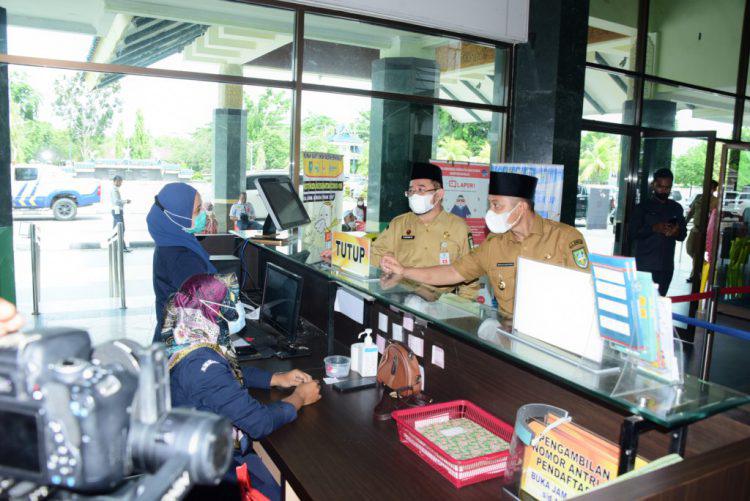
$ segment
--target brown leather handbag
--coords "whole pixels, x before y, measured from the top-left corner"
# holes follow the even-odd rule
[[[421,393],[421,378],[418,360],[416,356],[408,347],[401,343],[394,341],[389,341],[385,348],[378,366],[377,375],[377,382],[395,392],[398,397],[406,397]]]
[[[426,405],[432,403],[432,399],[422,393],[422,383],[418,360],[415,354],[404,344],[394,341],[389,341],[385,348],[378,367],[377,380],[383,391],[380,401],[374,409],[374,418],[381,421],[391,419],[391,413],[396,410],[404,408]]]

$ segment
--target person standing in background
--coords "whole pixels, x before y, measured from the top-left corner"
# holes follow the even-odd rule
[[[703,262],[703,255],[698,247],[698,240],[701,234],[704,233],[703,226],[702,209],[703,193],[696,195],[689,208],[686,218],[686,225],[692,218],[694,222],[688,235],[686,243],[686,250],[688,254],[692,259],[694,264],[698,260]],[[718,207],[718,199],[715,194],[718,189],[718,181],[712,180],[710,184],[711,194],[710,192],[709,214]],[[690,284],[693,280],[692,274],[686,281]]]
[[[261,229],[262,225],[255,220],[256,216],[253,205],[247,201],[247,196],[245,192],[241,192],[237,202],[230,207],[230,219],[234,222],[235,230],[252,230]]]
[[[184,182],[167,183],[154,198],[154,202],[146,218],[149,233],[155,244],[152,269],[157,324],[154,333],[153,342],[160,342],[164,315],[164,309],[170,296],[176,292],[187,278],[197,274],[212,274],[217,272],[207,252],[193,235],[185,231],[194,226],[197,217],[201,211],[202,200],[200,194],[191,186]]]
[[[123,238],[125,229],[124,220],[124,205],[132,202],[128,199],[123,200],[121,196],[120,189],[124,179],[119,175],[115,175],[112,180],[113,182],[110,192],[110,202],[113,219],[113,228],[117,226],[118,223],[122,223],[123,227]],[[125,246],[124,252],[129,252],[132,250]]]
[[[684,241],[687,235],[686,224],[682,208],[676,201],[669,199],[673,183],[673,174],[669,169],[663,168],[654,172],[651,187],[652,193],[650,197],[637,205],[630,223],[629,231],[635,246],[633,252],[638,270],[651,272],[653,280],[658,286],[660,296],[666,296],[674,273],[674,255],[676,241]]]
[[[218,221],[216,218],[214,211],[214,205],[210,202],[204,202],[204,209],[207,218],[204,233],[209,234],[218,234]]]
[[[366,207],[364,197],[361,195],[357,197],[356,206],[353,212],[357,222],[366,222]]]
[[[356,224],[357,226],[357,220],[355,215],[352,211],[347,211],[344,215],[343,222],[341,230],[346,232],[351,231],[356,231],[357,229]]]

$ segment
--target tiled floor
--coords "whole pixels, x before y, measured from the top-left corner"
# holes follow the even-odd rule
[[[137,249],[125,255],[126,299],[127,309],[119,310],[119,299],[109,297],[107,251],[98,249],[88,250],[42,250],[40,316],[31,315],[32,308],[30,256],[28,251],[20,250],[15,253],[17,297],[17,306],[26,318],[28,327],[69,326],[88,330],[94,344],[120,338],[130,338],[142,344],[150,343],[155,325],[154,300],[151,282],[151,264],[153,249]]]

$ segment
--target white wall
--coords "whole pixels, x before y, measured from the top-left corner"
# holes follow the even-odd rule
[[[522,43],[527,41],[528,29],[529,0],[342,0],[290,0],[291,2],[404,22],[497,40],[512,43]]]

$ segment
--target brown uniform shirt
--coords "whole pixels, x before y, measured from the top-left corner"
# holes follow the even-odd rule
[[[513,315],[515,291],[517,258],[520,256],[576,269],[589,269],[589,264],[587,247],[582,234],[573,227],[535,215],[531,233],[522,241],[518,241],[510,231],[492,236],[468,255],[460,259],[452,266],[465,280],[472,280],[486,274],[492,284],[501,315],[508,317]]]
[[[381,257],[387,253],[392,253],[404,267],[424,267],[453,264],[461,257],[470,253],[472,247],[470,230],[463,219],[443,210],[431,223],[425,224],[412,212],[401,214],[393,219],[386,230],[381,233],[373,243],[371,253],[371,263],[374,267],[379,265]],[[474,300],[478,292],[478,283],[474,282],[467,287],[461,287],[460,295]],[[452,290],[453,287],[437,288],[443,292]]]

